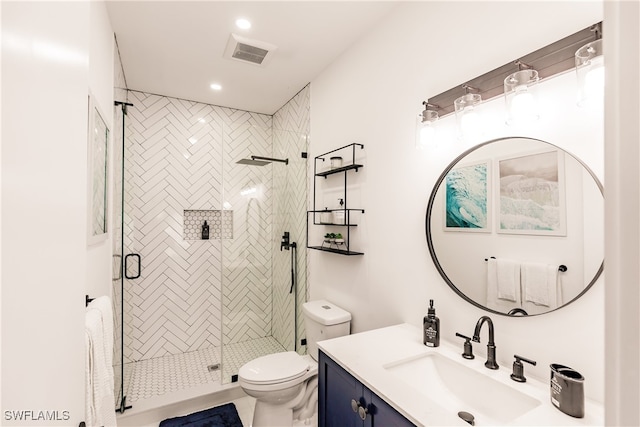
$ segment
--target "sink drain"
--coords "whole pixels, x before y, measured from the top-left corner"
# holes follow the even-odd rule
[[[469,424],[473,426],[475,425],[474,418],[474,417],[471,413],[464,411],[460,411],[459,413],[458,411],[458,416],[463,420]]]

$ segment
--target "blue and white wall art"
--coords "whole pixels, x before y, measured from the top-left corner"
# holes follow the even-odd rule
[[[445,181],[445,231],[491,232],[490,211],[490,185],[490,164],[487,160],[475,163],[457,167],[451,170],[447,175]]]

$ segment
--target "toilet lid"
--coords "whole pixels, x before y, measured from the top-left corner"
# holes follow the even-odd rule
[[[238,374],[244,381],[257,384],[266,384],[282,382],[294,379],[303,375],[309,370],[309,365],[307,361],[295,352],[292,351],[288,352],[277,353],[257,358],[243,365],[240,369]]]

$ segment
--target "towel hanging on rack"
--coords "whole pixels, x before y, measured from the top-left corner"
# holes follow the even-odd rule
[[[553,309],[557,308],[558,304],[558,267],[550,264],[532,263],[522,263],[522,283],[525,303],[531,303],[538,306],[544,306]]]
[[[491,309],[505,313],[515,308],[521,308],[520,265],[515,260],[502,259],[499,261],[493,257],[488,259],[487,272],[487,299],[486,306]]]
[[[113,341],[113,319],[110,298],[105,296],[97,298],[89,303],[86,309],[85,317],[85,414],[87,427],[102,426],[107,427],[116,426],[114,388],[114,379],[112,363]]]

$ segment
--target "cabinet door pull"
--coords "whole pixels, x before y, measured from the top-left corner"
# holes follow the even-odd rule
[[[362,421],[366,420],[367,416],[369,413],[369,409],[364,407],[362,403],[361,402],[354,399],[352,399],[351,402],[351,407],[353,411],[354,412],[358,414]]]
[[[360,403],[354,399],[352,399],[351,402],[351,407],[353,411],[353,412],[357,413],[360,406]]]
[[[358,410],[358,414],[362,421],[366,420],[367,416],[369,413],[369,409],[362,406],[360,406]]]

